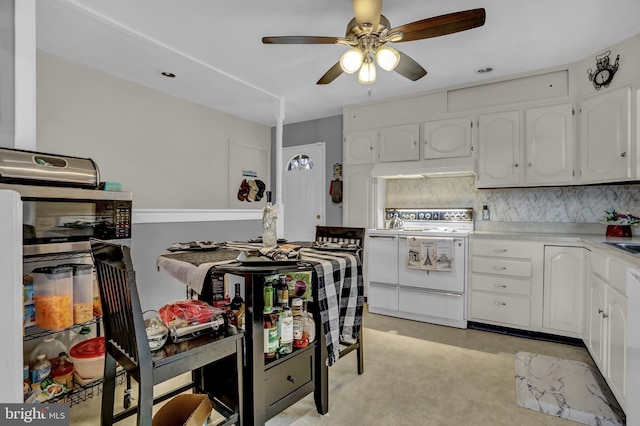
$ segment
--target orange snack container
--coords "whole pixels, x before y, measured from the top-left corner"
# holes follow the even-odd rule
[[[60,330],[73,326],[73,268],[60,266],[52,267],[37,268],[32,273],[34,281],[35,303],[36,318],[35,322],[37,327],[52,330]]]

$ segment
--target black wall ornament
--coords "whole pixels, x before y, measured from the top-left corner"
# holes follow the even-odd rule
[[[592,81],[596,91],[603,87],[607,88],[610,84],[619,66],[619,59],[620,55],[617,55],[614,65],[610,63],[610,57],[611,51],[607,49],[607,51],[596,57],[596,69],[594,72],[590,67],[587,71],[589,81]]]

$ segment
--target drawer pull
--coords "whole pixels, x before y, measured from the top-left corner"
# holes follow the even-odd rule
[[[507,288],[507,285],[501,284],[495,284],[493,285],[497,288]]]
[[[500,302],[496,301],[495,300],[494,305],[499,306],[506,306],[506,303],[504,302]]]
[[[497,270],[501,270],[503,271],[507,269],[508,268],[503,266],[503,267],[494,266],[494,269]]]
[[[287,380],[291,382],[291,383],[295,383],[296,380],[294,376],[289,375],[288,377],[287,375]]]
[[[506,253],[507,251],[507,249],[494,249],[494,252],[499,253]]]

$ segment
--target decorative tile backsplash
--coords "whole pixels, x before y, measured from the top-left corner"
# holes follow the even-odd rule
[[[600,223],[604,220],[605,210],[612,208],[622,212],[627,212],[640,216],[640,184],[522,188],[486,189],[475,189],[475,177],[444,177],[442,178],[401,179],[387,180],[387,190],[386,207],[406,208],[427,207],[437,208],[474,207],[474,213],[479,220],[483,205],[489,206],[491,221],[506,222]]]

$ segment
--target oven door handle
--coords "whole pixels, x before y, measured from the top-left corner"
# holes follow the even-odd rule
[[[449,238],[451,237],[417,237],[419,238],[423,238],[440,239],[444,239]],[[460,238],[453,238],[452,241],[455,242],[464,242],[464,239]],[[410,237],[408,236],[398,236],[399,239],[407,239]],[[414,238],[417,236],[413,235],[415,236],[410,236]]]
[[[373,238],[390,239],[395,239],[396,237],[396,235],[369,235],[369,238]],[[402,238],[401,236],[400,238]],[[406,238],[405,236],[404,238]]]
[[[460,298],[464,297],[464,294],[455,292],[451,292],[442,290],[428,289],[424,289],[420,288],[412,287],[401,286],[401,288],[408,290],[412,290],[417,292],[437,295],[457,297]]]

